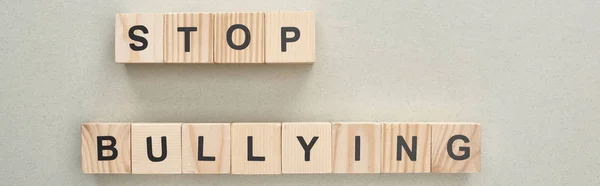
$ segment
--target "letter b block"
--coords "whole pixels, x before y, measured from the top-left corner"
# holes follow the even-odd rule
[[[131,173],[130,149],[130,124],[110,123],[88,123],[82,125],[82,144],[81,148],[82,156],[82,169],[84,173],[122,174],[127,174]]]
[[[115,35],[115,61],[121,63],[163,63],[163,14],[144,14],[124,13],[122,14],[116,14]]]
[[[215,25],[214,58],[214,63],[265,63],[265,58],[264,51],[265,47],[264,24],[264,13],[254,12],[256,13],[215,13],[214,16]]]
[[[265,58],[266,63],[315,63],[315,16],[313,12],[269,12],[265,14]]]
[[[281,123],[233,123],[231,126],[231,170],[232,174],[281,174]]]
[[[131,138],[132,154],[131,158],[132,164],[132,174],[181,174],[181,123],[135,123],[131,125]]]
[[[481,144],[480,125],[473,123],[455,124],[457,123],[449,123],[447,124],[432,124],[432,148],[431,171],[435,173],[472,173],[480,171],[481,163]]]

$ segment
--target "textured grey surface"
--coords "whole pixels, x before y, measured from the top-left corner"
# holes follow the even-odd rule
[[[13,1],[1,0],[0,5],[0,50],[2,65],[0,69],[0,180],[3,185],[87,185],[128,184],[263,185],[517,185],[600,185],[600,20],[598,12],[600,5],[597,1],[528,1],[518,0],[496,1],[317,1],[299,2],[287,0],[249,1],[152,1],[142,0],[122,2],[108,1]],[[123,175],[85,175],[81,173],[80,152],[80,124],[89,121],[218,122],[241,121],[469,121],[482,123],[482,173],[472,174],[283,175],[271,176]],[[311,66],[293,65],[123,65],[114,63],[114,13],[124,12],[276,11],[279,10],[314,10],[317,15],[317,63]]]

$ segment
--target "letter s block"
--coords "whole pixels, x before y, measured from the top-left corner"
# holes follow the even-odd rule
[[[265,59],[266,63],[315,63],[315,14],[312,12],[269,12],[265,14]]]
[[[163,63],[163,26],[164,14],[146,14],[124,13],[116,14],[115,35],[115,61],[119,63]]]
[[[131,173],[130,149],[130,124],[118,123],[87,123],[82,125],[81,131],[82,142],[81,146],[82,164],[82,169],[83,173],[118,174],[127,174]]]
[[[255,12],[251,13],[214,13],[214,39],[214,63],[265,63],[265,58],[264,52],[265,47],[264,20],[264,13],[260,12]]]
[[[481,144],[480,125],[476,123],[440,123],[431,125],[432,133],[432,149],[431,172],[436,173],[472,173],[480,171],[481,163]]]
[[[131,140],[132,154],[131,158],[132,164],[132,174],[181,174],[181,158],[181,129],[182,123],[135,123],[131,125]]]

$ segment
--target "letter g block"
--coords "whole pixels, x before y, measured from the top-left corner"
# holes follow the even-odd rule
[[[437,124],[432,124],[432,147],[431,172],[436,173],[472,173],[480,171],[481,163],[481,142],[480,125],[476,123],[439,123]]]

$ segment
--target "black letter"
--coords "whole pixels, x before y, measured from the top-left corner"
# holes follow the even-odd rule
[[[249,29],[244,25],[240,24],[234,24],[227,30],[226,37],[228,45],[232,48],[236,50],[242,50],[249,46],[251,40],[250,33]],[[241,29],[245,34],[245,39],[242,45],[235,45],[232,40],[232,36],[233,32],[236,29]]]
[[[161,138],[161,142],[162,152],[161,156],[157,158],[158,157],[153,156],[152,149],[152,141],[151,137],[147,137],[146,139],[147,143],[147,155],[149,159],[153,162],[159,162],[165,160],[165,159],[167,156],[167,141],[166,136],[162,136]]]
[[[145,49],[146,47],[147,49],[148,42],[145,38],[140,36],[134,35],[134,31],[136,30],[140,30],[145,34],[149,33],[148,32],[148,30],[145,26],[141,25],[136,25],[132,27],[129,30],[128,34],[131,39],[142,43],[142,46],[136,46],[135,44],[131,43],[130,44],[130,48],[135,51],[140,51]]]
[[[198,161],[215,161],[216,159],[215,157],[205,156],[203,154],[203,148],[204,140],[203,136],[198,136]]]
[[[185,44],[184,46],[185,52],[190,52],[190,32],[194,32],[197,31],[197,27],[178,27],[177,31],[180,32],[184,31],[184,36]]]
[[[281,27],[281,50],[282,52],[286,52],[287,50],[286,43],[289,42],[293,42],[297,41],[300,37],[300,32],[298,28],[296,27]],[[294,33],[294,37],[290,38],[286,38],[286,32],[292,32]]]
[[[355,136],[355,161],[360,161],[360,136]]]
[[[311,139],[310,144],[307,145],[303,137],[301,136],[297,136],[297,138],[299,141],[305,152],[304,159],[306,161],[310,161],[310,151],[313,146],[316,142],[318,138],[318,136],[315,136]]]
[[[110,160],[114,160],[118,156],[118,152],[117,149],[114,148],[116,144],[116,139],[112,136],[97,136],[97,149],[98,161]],[[112,155],[110,156],[103,156],[103,150],[108,150],[112,151]],[[102,141],[104,140],[108,140],[112,143],[111,144],[107,146],[103,146]]]
[[[462,135],[455,135],[450,138],[447,145],[447,150],[450,157],[455,160],[464,160],[470,157],[470,148],[468,147],[459,147],[459,151],[464,151],[464,155],[460,156],[458,156],[452,152],[452,146],[453,142],[459,139],[465,141],[463,142],[468,143],[470,142],[468,138],[466,136]]]
[[[265,157],[253,156],[253,144],[252,142],[253,138],[252,136],[248,136],[247,139],[247,143],[248,149],[247,153],[248,161],[265,161]]]
[[[397,136],[397,158],[396,156],[397,161],[401,161],[402,160],[402,156],[401,152],[403,147],[405,151],[406,151],[408,156],[411,161],[416,161],[417,145],[417,136],[412,136],[412,150],[410,149],[409,148],[407,143],[403,137],[404,136]]]

